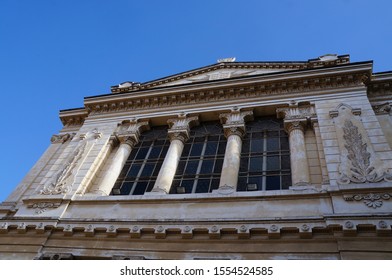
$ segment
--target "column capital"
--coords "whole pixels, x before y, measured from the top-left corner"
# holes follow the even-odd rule
[[[199,125],[199,120],[198,116],[193,116],[187,117],[185,113],[181,113],[176,117],[178,118],[174,118],[168,119],[167,123],[169,124],[168,134],[170,139],[170,141],[175,140],[179,140],[185,143],[189,138],[189,134],[190,130],[191,127]]]
[[[150,129],[149,122],[147,121],[142,121],[135,119],[137,118],[132,118],[132,119],[124,121],[120,124],[119,123],[118,132],[115,134],[120,143],[124,143],[132,147],[132,148],[136,145],[138,144],[140,135],[142,132]]]
[[[277,117],[280,118],[284,118],[285,121],[302,119],[309,120],[313,120],[317,118],[317,115],[315,109],[313,105],[304,105],[298,106],[296,102],[290,102],[292,103],[288,106],[279,108],[276,109]]]
[[[285,121],[284,123],[284,127],[287,132],[289,133],[295,130],[299,130],[303,132],[306,130],[307,124],[306,120],[303,119],[301,120]]]
[[[231,135],[237,135],[241,137],[242,138],[245,134],[246,130],[245,126],[245,122],[249,120],[253,120],[253,111],[249,110],[241,112],[239,108],[235,107],[230,111],[232,112],[228,113],[223,113],[219,115],[219,117],[223,126],[225,137],[227,138]]]

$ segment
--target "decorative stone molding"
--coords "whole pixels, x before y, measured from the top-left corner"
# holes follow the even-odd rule
[[[268,62],[250,63],[242,62],[232,63],[235,59],[234,57],[230,58],[219,59],[217,64],[193,70],[183,73],[171,76],[163,79],[155,80],[151,82],[143,83],[127,81],[115,86],[111,86],[111,91],[114,93],[126,92],[151,88],[161,86],[165,86],[166,84],[185,79],[191,79],[196,76],[213,72],[218,70],[247,69],[250,71],[254,71],[259,69],[290,70],[310,69],[328,66],[345,64],[350,63],[349,56],[339,56],[332,54],[327,54],[314,59],[309,59],[308,61],[300,62]]]
[[[308,77],[300,79],[286,79],[270,81],[263,81],[250,85],[234,85],[230,88],[209,90],[194,90],[191,92],[171,93],[166,95],[143,97],[139,95],[137,96],[128,95],[123,97],[99,102],[93,101],[90,104],[88,98],[85,102],[87,110],[93,115],[110,113],[115,112],[122,112],[145,109],[176,107],[180,105],[185,105],[197,103],[206,103],[232,101],[242,102],[240,100],[248,100],[251,98],[260,98],[273,95],[284,94],[303,96],[308,92],[357,86],[363,86],[364,73],[341,75],[323,77]]]
[[[38,202],[36,203],[30,204],[29,203],[28,208],[31,208],[35,209],[35,213],[38,214],[40,214],[48,210],[58,208],[61,204],[61,202]]]
[[[350,235],[365,230],[368,234],[371,230],[376,234],[391,234],[392,230],[391,228],[392,220],[384,217],[380,221],[380,218],[359,217],[353,220],[335,219],[328,220],[310,221],[305,224],[301,221],[294,222],[292,221],[266,221],[258,223],[243,224],[240,220],[236,223],[230,222],[228,223],[222,222],[214,224],[204,224],[190,225],[166,223],[152,224],[149,221],[144,224],[135,225],[122,223],[114,224],[97,222],[90,224],[81,223],[80,221],[74,224],[61,224],[38,221],[27,220],[22,222],[9,220],[0,223],[0,234],[6,234],[15,230],[21,234],[35,232],[41,234],[48,231],[56,231],[63,230],[64,236],[71,236],[76,232],[84,232],[84,236],[87,238],[95,237],[102,238],[102,233],[106,233],[106,237],[110,238],[114,238],[119,235],[129,235],[130,238],[135,239],[151,238],[152,233],[156,239],[167,239],[169,235],[176,236],[182,239],[192,239],[196,231],[198,235],[202,234],[211,239],[220,238],[222,233],[231,233],[233,237],[240,239],[249,239],[262,233],[271,239],[280,238],[289,233],[291,239],[295,233],[298,238],[312,238],[313,232],[329,232],[327,233],[340,232]]]
[[[375,105],[372,106],[372,107],[376,115],[391,114],[391,103],[389,102],[384,103]]]
[[[361,114],[361,108],[353,108],[349,105],[344,103],[340,103],[335,110],[331,110],[329,113],[329,114],[331,118],[335,118],[339,116],[339,112],[344,111],[350,111],[352,115],[356,116],[360,116]]]
[[[365,205],[369,207],[369,208],[373,208],[375,209],[382,206],[384,200],[388,200],[392,198],[392,194],[386,193],[370,193],[368,194],[364,194],[344,195],[343,197],[345,201],[363,201]]]

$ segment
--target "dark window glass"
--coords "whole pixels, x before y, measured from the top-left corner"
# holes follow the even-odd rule
[[[188,161],[185,171],[185,174],[196,174],[197,169],[199,162],[200,161],[194,160],[190,161]]]
[[[140,148],[137,154],[136,159],[145,159],[147,154],[149,150],[149,147],[144,147]]]
[[[149,177],[151,176],[155,166],[155,163],[146,163],[142,171],[140,176],[143,177]]]
[[[267,176],[266,181],[266,190],[280,190],[281,186],[280,185],[280,176]]]
[[[212,173],[214,162],[214,160],[205,160],[202,162],[201,171],[200,169],[200,174],[207,174]]]
[[[209,192],[209,188],[210,180],[206,179],[199,179],[197,183],[196,192],[197,193],[204,193]]]
[[[262,167],[263,161],[263,157],[251,157],[250,160],[249,172],[261,172],[263,170]]]
[[[267,138],[267,151],[275,151],[279,150],[279,138]]]
[[[251,144],[251,153],[258,153],[263,151],[263,145],[264,139],[252,139]]]
[[[191,156],[199,156],[201,155],[204,144],[205,143],[194,143],[191,150],[190,155]]]
[[[280,161],[278,156],[269,156],[271,157],[267,157],[267,169],[268,171],[275,170],[279,170],[280,168]]]
[[[127,175],[128,179],[129,178],[137,177],[138,174],[141,166],[141,164],[134,164],[130,169]]]
[[[158,158],[162,149],[162,146],[156,146],[152,147],[152,148],[149,155],[149,159],[153,159]]]
[[[207,142],[205,151],[204,155],[215,155],[216,153],[217,148],[218,144],[218,142]]]
[[[138,182],[133,192],[133,195],[143,195],[147,187],[148,183],[149,182]]]
[[[123,194],[128,194],[130,192],[133,185],[133,183],[131,182],[124,182],[121,187],[121,189],[120,193]]]

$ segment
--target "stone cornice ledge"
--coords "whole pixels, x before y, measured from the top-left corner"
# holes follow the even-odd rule
[[[72,203],[80,203],[87,202],[85,203],[98,202],[106,202],[110,203],[115,202],[126,203],[133,202],[137,203],[142,202],[152,203],[163,202],[171,203],[176,201],[181,203],[192,202],[198,201],[198,202],[221,201],[236,200],[234,201],[252,200],[295,199],[299,196],[303,198],[321,197],[319,196],[329,197],[328,193],[323,189],[314,187],[310,187],[306,189],[296,190],[265,191],[241,192],[235,192],[228,194],[210,193],[188,194],[181,194],[159,195],[149,196],[145,195],[125,196],[77,196],[72,199]]]

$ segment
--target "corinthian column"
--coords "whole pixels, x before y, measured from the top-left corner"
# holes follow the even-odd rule
[[[306,152],[304,132],[306,125],[306,123],[299,121],[292,121],[288,122],[285,122],[286,129],[289,134],[290,153],[290,157],[292,176],[292,183],[294,186],[309,185],[310,183],[310,179],[308,161]]]
[[[149,129],[149,125],[148,121],[138,121],[135,119],[133,119],[128,122],[123,123],[120,127],[119,131],[116,136],[120,144],[115,155],[114,156],[109,169],[106,171],[98,191],[97,192],[103,195],[109,195],[127,160],[134,146],[138,144],[140,135],[141,132]]]
[[[220,118],[223,124],[224,133],[227,139],[227,142],[224,159],[218,191],[224,189],[232,189],[234,192],[237,188],[238,176],[240,164],[240,158],[242,146],[242,138],[245,134],[245,119],[252,119],[253,115],[252,111],[247,111],[241,112],[236,108],[230,113],[221,114]]]
[[[197,116],[192,117],[188,117],[184,114],[180,114],[177,118],[168,120],[169,127],[168,134],[171,142],[163,163],[160,170],[153,188],[150,193],[145,194],[169,194],[172,183],[184,146],[184,144],[189,138],[189,133],[191,126],[197,125],[199,124]]]

